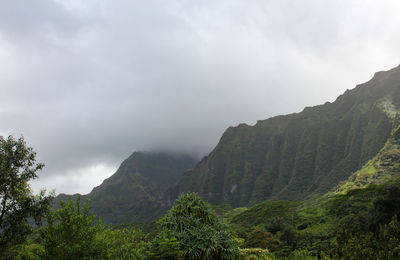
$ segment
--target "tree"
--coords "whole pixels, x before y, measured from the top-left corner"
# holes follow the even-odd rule
[[[184,259],[236,259],[239,255],[238,245],[230,228],[219,220],[216,215],[202,199],[194,193],[181,195],[176,201],[173,207],[160,221],[161,228],[171,231],[171,237],[175,237],[179,241],[181,250],[182,250]]]
[[[42,240],[41,242],[44,248],[44,252],[43,259],[69,259],[73,260],[78,259],[104,259],[107,255],[107,241],[103,237],[105,229],[101,222],[95,222],[96,216],[89,214],[89,202],[87,200],[82,210],[80,203],[80,196],[75,203],[71,200],[67,203],[61,200],[61,208],[54,212],[50,211],[47,218],[48,225],[42,228],[40,232]]]
[[[6,140],[0,135],[0,257],[6,253],[10,246],[23,242],[28,234],[32,231],[32,227],[29,223],[29,219],[33,219],[37,225],[40,225],[44,216],[48,209],[53,196],[46,196],[44,190],[38,195],[33,195],[30,189],[28,182],[33,179],[37,178],[37,171],[42,169],[44,165],[40,163],[36,163],[36,154],[31,147],[27,147],[23,137],[16,140],[10,135]]]

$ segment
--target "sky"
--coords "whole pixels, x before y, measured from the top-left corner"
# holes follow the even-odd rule
[[[189,1],[185,0],[112,0],[0,0],[0,135],[24,136],[26,141],[37,153],[37,160],[47,165],[32,186],[36,193],[42,188],[65,193],[87,193],[116,171],[121,162],[135,151],[170,151],[176,153],[189,153],[199,158],[212,150],[227,127],[245,123],[252,125],[258,120],[281,114],[299,112],[305,107],[332,101],[346,90],[369,80],[375,72],[396,67],[400,62],[400,1],[341,0],[333,1],[309,0],[298,1],[278,0],[218,0]]]

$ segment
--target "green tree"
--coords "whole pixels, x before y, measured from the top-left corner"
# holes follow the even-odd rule
[[[173,207],[160,221],[161,228],[171,231],[172,236],[178,240],[185,259],[234,259],[239,256],[239,252],[237,243],[231,230],[227,225],[219,221],[216,215],[202,199],[194,193],[181,195],[176,201]]]
[[[44,248],[44,252],[43,259],[69,259],[73,260],[80,259],[104,259],[107,255],[107,243],[103,236],[105,229],[101,222],[95,222],[96,216],[89,214],[89,203],[87,200],[83,208],[80,206],[80,196],[75,203],[71,200],[66,204],[63,200],[61,203],[61,208],[54,212],[50,212],[47,218],[48,224],[40,230],[42,240],[41,242]]]
[[[41,224],[42,220],[48,209],[53,196],[45,196],[45,191],[41,191],[39,195],[33,195],[30,189],[28,182],[33,179],[37,178],[37,171],[42,169],[44,165],[40,163],[36,163],[36,154],[31,147],[27,147],[23,137],[16,140],[10,135],[6,140],[0,135],[0,257],[5,254],[11,246],[24,242],[28,234],[32,231],[32,227],[29,223],[28,219],[33,219],[37,225]]]

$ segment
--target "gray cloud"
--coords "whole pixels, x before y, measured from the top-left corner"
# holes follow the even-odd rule
[[[322,2],[318,0],[300,1],[177,1],[127,1],[76,0],[0,1],[0,101],[0,134],[24,135],[29,144],[38,152],[39,159],[47,165],[35,187],[43,185],[61,192],[86,192],[114,170],[125,157],[135,150],[171,150],[202,155],[210,151],[228,126],[244,122],[249,124],[274,115],[300,111],[305,106],[314,105],[333,100],[346,89],[369,79],[375,71],[398,66],[400,38],[398,33],[400,4],[396,1],[348,1]]]

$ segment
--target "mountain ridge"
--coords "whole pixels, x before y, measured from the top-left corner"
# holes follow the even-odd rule
[[[390,135],[393,119],[387,107],[400,107],[400,66],[387,71],[377,72],[371,80],[343,93],[334,102],[306,108],[301,112],[260,120],[253,126],[241,124],[236,127],[229,127],[224,133],[215,149],[191,171],[186,173],[177,186],[170,190],[170,199],[184,192],[195,191],[212,203],[218,204],[226,202],[234,206],[254,204],[269,199],[301,199],[315,192],[324,193],[358,169],[381,149]]]

